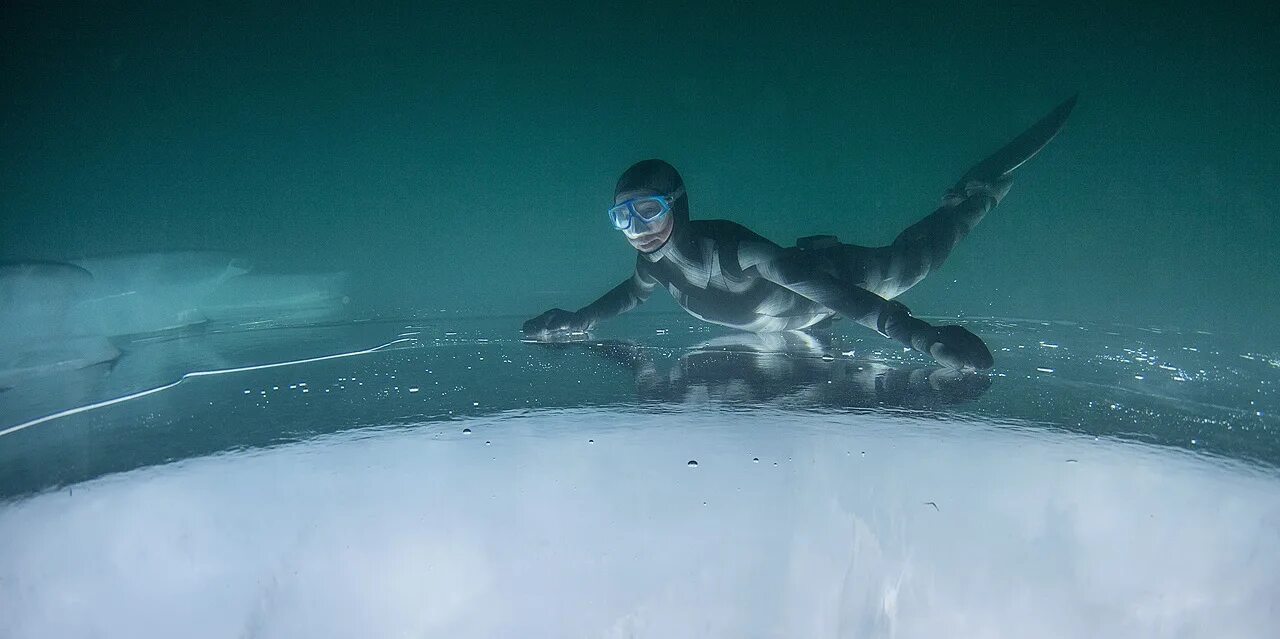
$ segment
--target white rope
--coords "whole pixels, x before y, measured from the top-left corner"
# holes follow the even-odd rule
[[[65,410],[19,424],[0,431],[0,437],[14,433],[39,424],[140,398],[172,388],[186,380],[192,378],[227,374],[289,366],[370,354],[377,352],[400,343],[417,342],[417,338],[402,338],[368,349],[303,359],[234,368],[188,372],[175,381],[168,384],[91,404]]]

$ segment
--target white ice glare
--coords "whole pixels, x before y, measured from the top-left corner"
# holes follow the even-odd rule
[[[200,310],[212,320],[237,320],[270,318],[274,320],[296,322],[326,319],[341,310],[350,298],[350,275],[341,272],[320,274],[246,274],[231,278],[211,292],[200,304]]]
[[[75,265],[47,262],[28,262],[0,265],[0,387],[18,383],[33,376],[66,370],[72,370],[115,359],[120,353],[103,335],[81,333],[68,319],[69,310],[85,299],[94,282],[90,273]]]
[[[74,263],[32,262],[0,265],[0,388],[16,385],[53,372],[73,370],[116,359],[121,354],[108,338],[178,329],[210,321],[300,323],[330,319],[344,310],[350,299],[350,277],[347,273],[299,274],[248,274],[248,262],[233,255],[215,252],[156,252],[76,259]]]
[[[80,259],[73,262],[93,275],[93,283],[87,298],[72,309],[71,321],[80,327],[79,332],[87,334],[117,335],[167,330],[206,322],[207,318],[199,308],[204,298],[228,279],[248,272],[248,266],[244,261],[229,254],[213,252],[173,252],[128,254]]]
[[[635,415],[595,412],[541,414],[351,434],[255,452],[228,454],[131,472],[0,506],[0,637],[129,637],[1274,637],[1280,618],[1280,482],[1275,475],[1168,450],[970,423],[927,424],[899,417],[744,414]]]

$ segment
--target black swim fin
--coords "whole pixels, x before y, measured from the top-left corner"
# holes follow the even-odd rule
[[[1047,115],[1006,145],[971,168],[958,183],[964,185],[972,181],[988,184],[993,184],[1005,177],[1033,157],[1058,134],[1077,102],[1078,93],[1063,102]]]

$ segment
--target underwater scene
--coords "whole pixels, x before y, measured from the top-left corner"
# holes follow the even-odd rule
[[[692,3],[319,3],[155,2],[6,3],[0,13],[0,637],[1276,637],[1280,629],[1280,275],[1280,125],[1280,6],[1273,3],[727,2]]]

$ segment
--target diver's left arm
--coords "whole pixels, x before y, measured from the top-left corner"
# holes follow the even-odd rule
[[[954,368],[988,369],[992,366],[993,358],[982,340],[966,329],[958,326],[935,326],[912,316],[908,308],[899,302],[886,299],[866,289],[839,281],[816,266],[801,251],[745,246],[739,256],[745,266],[753,266],[762,277],[824,306],[905,346],[929,355],[944,365]]]

